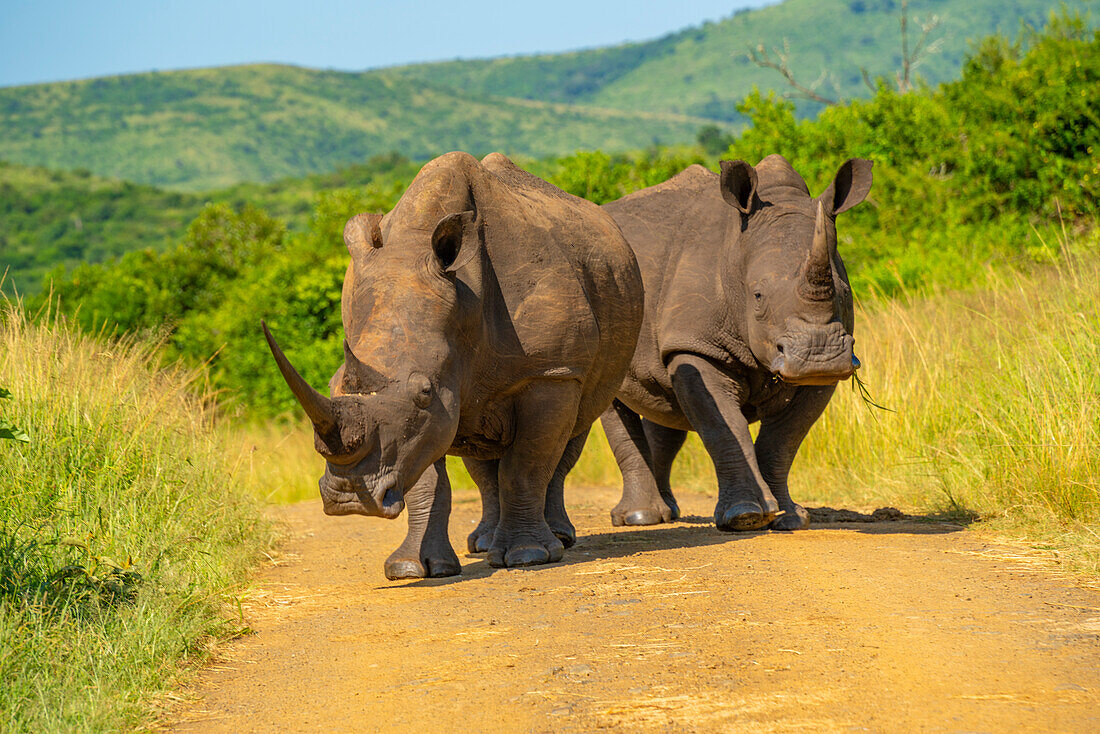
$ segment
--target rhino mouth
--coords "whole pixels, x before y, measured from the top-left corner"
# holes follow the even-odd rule
[[[776,355],[769,366],[770,371],[784,381],[795,385],[831,385],[851,377],[861,365],[854,353],[854,338],[846,332],[842,324],[834,322],[823,328],[808,328],[804,325],[798,324],[776,341]]]
[[[334,473],[331,463],[318,483],[326,515],[362,515],[383,517],[389,519],[396,518],[404,510],[404,502],[398,475],[394,469],[387,469],[372,475],[360,475],[352,473]]]
[[[851,377],[861,365],[858,358],[849,351],[828,359],[807,359],[795,357],[781,352],[773,361],[770,370],[785,382],[797,385],[831,385]]]

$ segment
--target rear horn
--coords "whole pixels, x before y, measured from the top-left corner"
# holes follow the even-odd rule
[[[336,424],[335,410],[332,401],[319,393],[308,384],[293,367],[276,342],[265,323],[261,321],[266,340],[282,375],[295,397],[302,406],[318,433],[324,435],[333,429]]]

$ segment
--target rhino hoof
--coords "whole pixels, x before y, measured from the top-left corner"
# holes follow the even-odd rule
[[[427,576],[425,568],[419,561],[408,559],[386,561],[384,568],[386,577],[390,580],[395,580],[415,578],[423,578]]]
[[[456,556],[452,559],[445,558],[437,559],[428,559],[426,563],[428,567],[428,576],[433,578],[440,577],[446,577],[460,575],[461,571],[461,565]]]
[[[489,564],[494,567],[520,567],[540,565],[561,560],[563,547],[559,543],[549,547],[539,544],[531,544],[515,546],[506,550],[496,547],[490,550],[488,557]]]
[[[716,517],[716,523],[719,530],[726,531],[752,531],[765,528],[772,520],[774,515],[764,513],[759,504],[750,501],[739,503],[725,510],[720,517]]]
[[[660,512],[650,507],[645,509],[637,510],[627,513],[623,518],[623,524],[630,526],[643,526],[660,524],[665,521]]]
[[[386,577],[390,580],[413,579],[432,577],[444,577],[457,575],[461,574],[461,565],[456,556],[452,558],[441,557],[437,558],[433,557],[424,559],[423,561],[407,558],[388,560],[384,567]]]
[[[482,553],[490,550],[493,541],[494,533],[491,529],[489,532],[483,532],[476,530],[469,535],[467,540],[468,550],[471,554]]]
[[[562,544],[564,548],[572,547],[576,541],[576,534],[574,528],[554,527],[552,525],[552,531],[554,535]]]
[[[785,531],[793,531],[807,528],[809,525],[809,516],[807,511],[801,506],[796,506],[796,510],[784,512],[780,515],[771,523],[770,528],[774,530]]]

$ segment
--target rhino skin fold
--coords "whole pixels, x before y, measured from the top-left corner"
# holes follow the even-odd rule
[[[456,151],[427,162],[389,214],[359,214],[347,223],[343,236],[351,257],[343,285],[341,308],[345,336],[344,361],[329,383],[331,398],[320,395],[299,376],[264,326],[277,365],[314,426],[316,449],[327,461],[319,486],[326,514],[395,517],[407,508],[409,528],[404,542],[384,563],[389,579],[457,575],[461,566],[446,534],[451,500],[444,456],[461,455],[483,494],[483,519],[468,541],[471,551],[486,551],[493,566],[524,566],[557,561],[576,538],[562,500],[563,479],[579,455],[591,425],[610,404],[627,371],[642,320],[642,281],[633,252],[608,213],[519,169],[504,155],[492,154],[480,161]]]
[[[808,513],[789,496],[788,474],[800,444],[829,401],[837,383],[852,376],[860,364],[853,352],[853,303],[848,277],[837,249],[836,215],[863,201],[872,186],[871,162],[856,157],[845,162],[823,194],[813,199],[802,178],[781,155],[770,155],[754,167],[743,161],[722,161],[719,176],[696,164],[665,182],[603,205],[623,230],[637,257],[645,286],[645,313],[636,351],[620,393],[601,421],[623,475],[623,496],[611,513],[614,525],[647,525],[674,520],[680,512],[668,481],[672,462],[690,429],[698,432],[715,465],[719,495],[713,517],[721,530],[798,529],[808,526]],[[761,427],[754,445],[748,426],[759,419]]]

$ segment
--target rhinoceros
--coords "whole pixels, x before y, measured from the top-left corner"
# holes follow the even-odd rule
[[[623,495],[611,514],[614,525],[647,525],[675,519],[680,513],[669,482],[670,467],[689,430],[697,431],[715,466],[719,485],[714,519],[721,530],[798,529],[808,525],[808,513],[791,499],[787,477],[799,446],[828,403],[837,383],[852,376],[860,364],[853,352],[853,303],[846,269],[837,251],[836,216],[863,200],[872,186],[871,162],[856,158],[845,161],[823,194],[813,199],[803,179],[781,155],[770,155],[754,167],[742,161],[722,161],[720,176],[696,164],[661,184],[603,205],[622,229],[638,258],[645,287],[645,317],[627,379],[602,422],[623,477]],[[754,445],[748,425],[757,420],[761,425]]]
[[[427,162],[389,214],[360,214],[348,221],[343,236],[351,256],[342,291],[344,361],[329,383],[331,398],[323,396],[300,377],[264,325],[265,334],[280,371],[313,424],[316,449],[327,462],[319,486],[326,514],[395,517],[407,506],[409,527],[404,543],[384,562],[389,579],[457,575],[461,567],[446,535],[451,493],[444,461],[447,454],[463,456],[482,493],[484,518],[469,540],[472,550],[486,550],[492,566],[524,566],[556,561],[576,536],[561,499],[563,478],[579,454],[591,424],[608,407],[627,370],[642,319],[642,282],[634,254],[610,216],[596,205],[566,193],[515,166],[507,157],[493,153],[481,161],[456,151]]]

